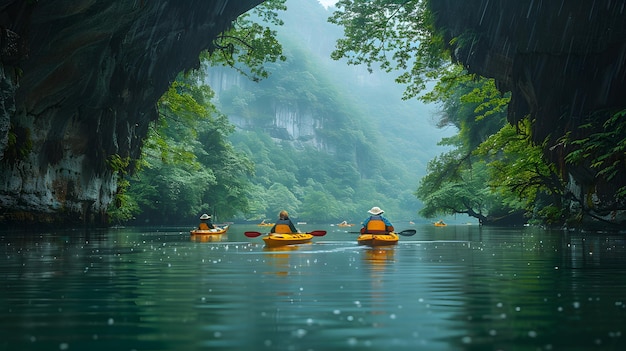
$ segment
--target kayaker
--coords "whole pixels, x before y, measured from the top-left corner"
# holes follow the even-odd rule
[[[361,233],[386,233],[393,232],[394,228],[390,221],[383,216],[384,211],[378,207],[373,207],[367,212],[371,215],[362,223]]]
[[[284,210],[279,212],[279,218],[269,232],[274,233],[286,234],[293,233],[299,233],[290,219],[287,211]]]
[[[215,227],[212,223],[211,220],[211,216],[205,213],[206,214],[201,215],[200,220],[201,221],[198,227],[198,229],[202,230],[206,230],[215,229]]]

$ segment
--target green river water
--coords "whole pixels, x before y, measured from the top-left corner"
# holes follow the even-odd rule
[[[328,230],[326,236],[313,238],[314,243],[268,250],[260,238],[247,238],[243,231],[263,229],[254,225],[233,225],[226,235],[214,238],[190,237],[188,228],[126,228],[103,230],[74,230],[50,232],[0,232],[0,274],[3,286],[0,292],[0,350],[312,350],[626,350],[626,235],[549,231],[537,228],[485,228],[474,225],[450,225],[441,229],[426,224],[397,229],[417,229],[417,235],[402,238],[396,246],[376,249],[356,245],[356,235],[334,226],[300,225],[300,230]]]

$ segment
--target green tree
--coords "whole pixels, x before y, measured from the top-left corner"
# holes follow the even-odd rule
[[[267,202],[269,213],[274,215],[276,218],[281,210],[285,210],[289,212],[291,218],[299,218],[299,209],[301,202],[287,187],[279,183],[274,183],[268,189],[266,202]]]
[[[422,179],[415,195],[424,201],[424,207],[419,211],[422,216],[432,218],[443,215],[464,214],[477,218],[482,223],[488,222],[488,216],[494,208],[495,198],[486,185],[488,176],[485,164],[481,162],[474,163],[471,168],[456,168],[453,177],[440,177],[451,164],[458,163],[458,153],[451,152],[429,162],[428,169],[428,175]]]
[[[343,211],[339,201],[327,192],[316,190],[311,190],[306,192],[303,203],[307,204],[302,211],[301,216],[304,218],[313,218],[321,222],[327,222],[325,223],[336,221],[338,215],[347,213]]]
[[[499,95],[492,80],[466,75],[460,67],[454,66],[445,74],[443,79],[423,98],[429,101],[441,103],[441,126],[451,124],[458,128],[458,134],[451,138],[443,140],[442,143],[454,147],[452,151],[442,155],[428,164],[428,174],[421,181],[415,195],[423,201],[424,207],[420,214],[430,218],[440,215],[463,213],[476,218],[482,223],[487,224],[508,216],[520,209],[521,205],[514,201],[507,201],[493,188],[485,154],[476,154],[475,150],[506,124],[505,109],[508,97]]]
[[[198,83],[203,80],[201,71],[192,71],[180,75],[159,101],[160,118],[152,127],[143,146],[140,171],[129,181],[121,174],[117,199],[110,210],[112,220],[119,221],[127,220],[135,214],[143,219],[176,222],[205,211],[227,218],[248,210],[251,187],[247,178],[253,171],[253,164],[241,153],[237,153],[226,138],[235,130],[225,117],[218,112],[211,102],[213,94],[209,87]],[[277,12],[285,9],[285,0],[269,0],[237,19],[230,30],[221,34],[215,42],[216,50],[201,54],[201,60],[232,67],[254,80],[268,76],[263,63],[283,60],[282,47],[275,38],[276,32],[258,22],[281,25]]]
[[[461,67],[452,63],[448,49],[453,44],[458,48],[470,47],[474,40],[474,33],[467,33],[453,39],[451,43],[443,42],[441,32],[444,28],[435,28],[433,15],[429,9],[430,0],[341,0],[337,4],[338,9],[328,21],[344,26],[344,38],[339,38],[333,59],[347,58],[348,64],[365,64],[370,69],[375,63],[388,72],[399,71],[398,82],[406,85],[405,98],[418,97],[423,101],[442,104],[440,126],[453,125],[459,129],[458,135],[441,143],[457,148],[453,152],[443,155],[429,164],[429,173],[421,182],[416,194],[426,204],[422,214],[430,216],[439,213],[448,213],[486,206],[469,212],[479,213],[478,217],[523,208],[541,215],[541,205],[552,219],[560,216],[561,206],[560,199],[563,185],[550,162],[542,157],[541,146],[528,143],[530,121],[522,121],[516,128],[508,126],[500,130],[505,124],[505,111],[510,99],[508,94],[501,94],[492,80],[470,75]],[[616,161],[621,151],[613,152],[589,152],[602,141],[577,140],[569,145],[584,145],[569,160],[574,163],[581,159],[578,155],[596,155],[594,166],[604,167],[603,172],[608,177],[613,176],[621,161]],[[475,175],[477,165],[488,172],[480,172],[483,183],[472,184],[472,179],[481,179]],[[421,95],[429,78],[437,81],[432,90]],[[483,201],[468,201],[489,194],[490,198]],[[459,206],[459,200],[453,196],[461,197],[465,206]],[[564,137],[563,144],[573,139]],[[610,135],[610,130],[602,135]]]
[[[529,135],[530,123],[524,119],[518,126],[506,125],[499,131],[484,142],[475,150],[474,154],[486,160],[490,176],[488,182],[491,188],[500,195],[503,203],[512,208],[525,208],[529,215],[535,213],[535,217],[541,217],[544,222],[551,223],[562,223],[563,217],[562,190],[564,186],[557,172],[555,165],[544,159],[543,145],[533,145]]]
[[[276,31],[269,26],[281,26],[283,22],[279,16],[280,11],[286,10],[285,0],[267,0],[248,12],[241,15],[233,22],[231,29],[220,34],[214,43],[218,49],[212,52],[206,52],[201,55],[202,59],[212,65],[221,65],[233,68],[253,81],[258,81],[269,76],[269,72],[265,69],[265,65],[269,62],[283,61],[286,59],[282,52],[282,46],[276,38]]]
[[[498,91],[494,80],[468,74],[464,68],[458,65],[451,65],[447,70],[443,71],[440,78],[430,91],[426,93],[421,97],[425,102],[439,104],[441,111],[439,126],[454,125],[458,130],[458,138],[466,149],[470,152],[506,124],[506,109],[510,100],[510,94],[502,94]]]
[[[210,169],[215,177],[215,183],[207,183],[202,203],[215,215],[219,215],[219,218],[225,219],[232,218],[241,213],[245,213],[249,208],[249,196],[252,188],[248,178],[254,173],[254,164],[244,153],[236,150],[228,139],[229,135],[234,132],[234,127],[223,114],[218,114],[199,134],[199,140],[202,146],[196,153],[198,160],[204,168]]]
[[[604,115],[609,116],[590,116],[588,122],[581,125],[578,131],[568,133],[558,141],[560,146],[569,151],[565,159],[568,164],[588,169],[597,173],[597,180],[605,182],[614,181],[621,173],[626,163],[626,127],[625,117],[626,110],[606,110],[596,112],[597,115]],[[615,192],[615,200],[620,201],[626,197],[626,182],[620,182],[624,184]],[[607,120],[599,126],[597,120]],[[586,131],[594,131],[586,133],[588,137],[580,137]],[[581,198],[576,200],[583,201]]]
[[[344,37],[337,41],[336,49],[332,54],[332,59],[346,58],[348,64],[357,65],[365,64],[370,71],[376,63],[387,72],[398,71],[397,82],[406,85],[405,99],[416,97],[423,91],[428,80],[437,78],[441,74],[441,70],[448,66],[450,56],[446,45],[440,32],[435,29],[433,15],[428,9],[428,1],[418,0],[397,1],[393,0],[340,0],[335,5],[337,9],[329,19],[329,22],[342,26],[344,30]]]
[[[197,216],[201,212],[208,212],[225,219],[248,210],[247,195],[249,188],[248,176],[253,173],[253,165],[243,154],[235,152],[227,137],[233,132],[234,128],[223,115],[219,114],[211,103],[213,92],[206,86],[195,84],[198,78],[194,73],[180,75],[159,102],[159,110],[161,117],[152,127],[142,150],[142,170],[134,177],[130,178],[127,194],[131,200],[127,206],[142,223],[178,223]]]

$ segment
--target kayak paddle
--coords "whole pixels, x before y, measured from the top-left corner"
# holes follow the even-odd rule
[[[264,234],[261,233],[256,231],[247,231],[243,233],[245,236],[253,238]],[[305,234],[309,234],[315,236],[322,236],[326,235],[327,232],[323,230],[316,230]],[[297,233],[292,233],[295,234],[299,234]]]
[[[253,237],[257,237],[264,234],[261,233],[256,231],[247,231],[243,233],[245,234],[244,235],[248,237],[255,238]]]
[[[396,234],[404,236],[411,236],[416,234],[416,230],[414,229],[407,229],[409,230],[400,231],[402,232],[397,232]],[[361,232],[350,232],[348,233],[353,233],[362,234]],[[380,234],[384,234],[386,233],[382,233]]]
[[[398,233],[397,234],[405,236],[411,236],[417,233],[415,229],[407,229],[409,230],[405,230]]]

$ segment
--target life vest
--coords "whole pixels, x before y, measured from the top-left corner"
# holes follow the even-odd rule
[[[284,234],[288,234],[292,233],[292,231],[289,224],[290,220],[278,220],[275,225],[273,229],[274,234],[275,233]]]
[[[199,225],[198,229],[201,230],[208,230],[210,229],[207,223],[203,222],[202,221]]]
[[[365,227],[365,232],[368,233],[386,233],[388,232],[387,227],[385,223],[380,216],[371,216],[366,228]]]

